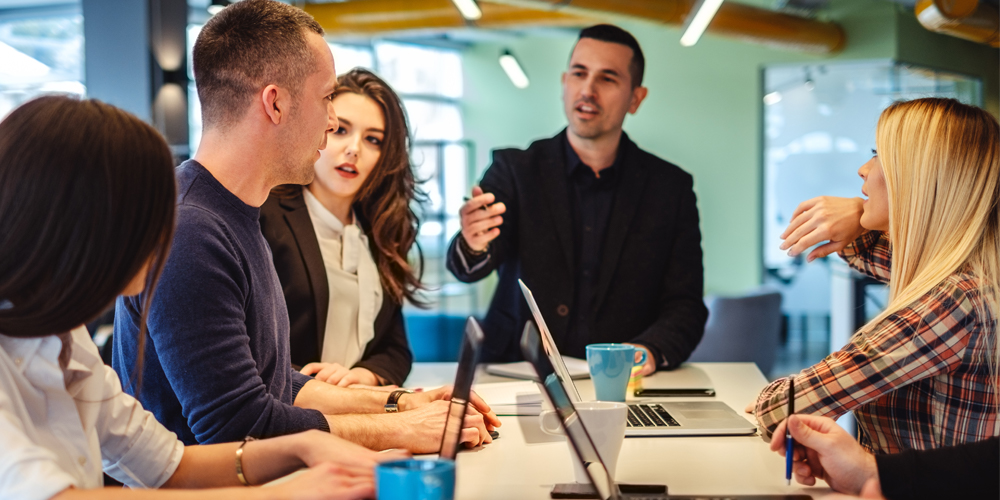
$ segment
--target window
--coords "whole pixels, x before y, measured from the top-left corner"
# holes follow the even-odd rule
[[[37,96],[50,93],[83,95],[87,92],[84,83],[84,52],[83,17],[79,12],[56,15],[0,20],[0,117],[4,116],[19,105]]]

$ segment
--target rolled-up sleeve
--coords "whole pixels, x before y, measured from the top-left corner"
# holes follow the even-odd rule
[[[184,446],[175,434],[162,425],[131,396],[121,391],[121,385],[116,373],[110,367],[103,367],[107,399],[103,404],[96,427],[101,445],[102,463],[105,473],[131,488],[158,488],[174,474],[182,458]]]

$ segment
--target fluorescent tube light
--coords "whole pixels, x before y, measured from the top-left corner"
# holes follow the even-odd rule
[[[208,13],[212,16],[216,15],[229,5],[229,0],[211,0],[210,4],[207,8]]]
[[[529,80],[527,76],[518,61],[509,50],[504,50],[499,59],[499,63],[515,87],[521,89],[529,87]]]
[[[453,3],[465,19],[472,21],[479,20],[482,16],[482,12],[475,0],[452,0]]]
[[[782,96],[779,91],[775,91],[765,95],[763,98],[763,102],[767,105],[771,105],[776,104],[782,100]]]
[[[681,45],[687,47],[695,45],[705,31],[723,2],[723,0],[698,0],[689,13],[684,28],[684,32],[680,40]]]

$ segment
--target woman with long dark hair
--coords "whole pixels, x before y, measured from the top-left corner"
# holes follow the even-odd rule
[[[327,146],[316,163],[316,179],[307,186],[280,186],[261,208],[261,229],[271,248],[291,320],[291,361],[316,378],[336,385],[402,385],[413,363],[401,312],[404,299],[420,304],[416,294],[422,286],[417,271],[409,264],[408,255],[416,240],[419,223],[411,205],[419,194],[408,151],[409,132],[400,99],[384,81],[365,69],[355,69],[339,77],[334,105],[340,124],[339,129],[328,134]]]
[[[0,498],[38,499],[113,498],[143,494],[128,490],[102,490],[102,471],[133,488],[205,488],[263,483],[307,465],[313,470],[278,488],[216,490],[184,498],[253,498],[301,496],[306,493],[332,498],[367,498],[373,496],[372,468],[383,456],[319,431],[251,442],[186,447],[132,397],[123,392],[118,375],[104,363],[83,324],[100,314],[119,294],[132,295],[154,289],[173,238],[176,190],[169,146],[153,128],[128,113],[98,101],[44,96],[19,107],[0,124],[0,317]],[[145,338],[145,316],[141,318],[139,345]]]

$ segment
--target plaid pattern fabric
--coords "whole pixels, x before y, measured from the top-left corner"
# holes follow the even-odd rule
[[[959,272],[952,275],[913,303],[890,316],[868,332],[856,332],[846,346],[795,376],[796,412],[821,415],[835,418],[854,410],[862,445],[876,453],[893,453],[908,449],[928,449],[981,440],[1000,434],[996,403],[988,360],[994,353],[995,322],[979,292],[976,279],[971,274]],[[880,232],[867,232],[840,253],[853,268],[882,281],[888,281],[891,253],[887,237]],[[780,379],[767,386],[759,395],[755,410],[761,432],[768,437],[786,416],[788,379]]]

